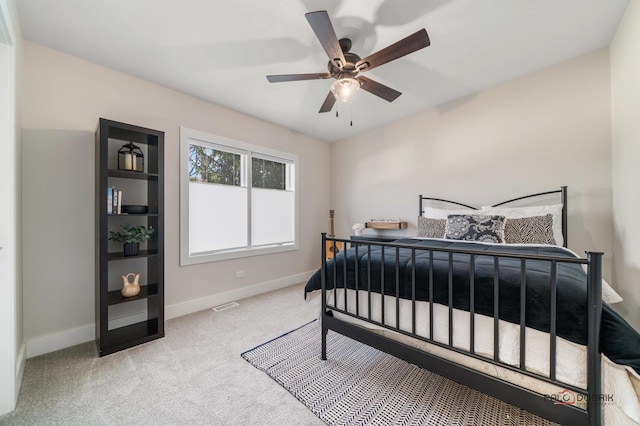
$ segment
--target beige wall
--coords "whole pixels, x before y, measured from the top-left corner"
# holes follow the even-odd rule
[[[22,118],[22,128],[93,132],[100,117],[165,131],[165,195],[166,203],[165,272],[167,316],[177,315],[228,301],[237,297],[292,282],[318,266],[320,254],[317,236],[326,228],[329,193],[330,148],[326,143],[233,111],[94,64],[30,42],[24,42],[24,86]],[[299,155],[300,173],[300,247],[298,251],[183,267],[179,267],[179,125]],[[68,268],[38,269],[39,259],[25,256],[24,271],[30,271],[24,282],[26,340],[40,348],[29,351],[30,356],[44,351],[57,341],[68,345],[92,338],[93,298],[93,249],[72,257],[66,253],[76,245],[83,247],[93,245],[93,220],[79,222],[80,229],[65,229],[67,238],[62,238],[60,230],[54,230],[57,215],[65,215],[64,206],[54,212],[39,212],[25,190],[25,204],[30,213],[25,216],[25,252],[32,250],[49,253],[48,264],[58,262]],[[24,156],[40,156],[40,160],[29,157],[24,163],[37,164],[43,160],[54,162],[55,180],[48,177],[45,168],[33,166],[23,172],[41,184],[39,191],[62,191],[62,200],[70,200],[81,209],[93,205],[93,194],[75,197],[71,189],[79,185],[73,180],[88,179],[93,182],[92,173],[83,169],[74,173],[69,143],[39,151],[30,143]],[[41,220],[52,220],[52,228],[37,226]],[[235,279],[236,270],[245,270],[245,278]],[[31,225],[43,230],[44,234],[29,231]],[[74,271],[75,264],[82,265],[80,274]],[[61,288],[67,293],[65,298],[59,297]],[[91,147],[82,147],[83,151],[92,151]],[[89,157],[82,160],[93,162]]]
[[[363,222],[372,217],[399,217],[411,223],[404,235],[415,235],[418,210],[418,194],[450,199],[478,205],[487,205],[522,195],[554,189],[567,184],[569,188],[569,247],[580,253],[587,249],[605,251],[605,275],[610,279],[612,252],[610,93],[608,48],[594,52],[391,124],[362,135],[332,144],[332,207],[336,209],[336,226],[339,234],[350,234],[352,223]]]
[[[614,275],[618,290],[626,300],[616,309],[640,331],[640,293],[638,289],[640,282],[640,223],[637,218],[640,207],[640,48],[640,1],[631,1],[611,45],[612,115],[612,167],[615,263]]]

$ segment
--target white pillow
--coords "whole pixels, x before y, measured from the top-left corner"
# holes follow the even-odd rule
[[[501,206],[497,207],[486,206],[482,206],[481,209],[482,214],[498,215],[505,216],[507,219],[512,218],[520,218],[536,216],[543,216],[547,214],[551,214],[553,218],[553,235],[557,245],[562,246],[564,245],[564,240],[562,232],[562,204],[554,204],[556,205],[551,205],[524,207],[505,207]]]
[[[621,302],[624,300],[611,286],[603,277],[602,280],[602,297],[603,301],[609,304],[613,304]],[[571,253],[576,257],[581,257],[572,250],[568,248],[562,248]],[[587,265],[581,265],[586,273],[588,270]]]
[[[611,305],[617,303],[622,302],[624,299],[608,284],[609,283],[602,278],[602,297],[605,302]]]
[[[480,210],[474,209],[441,209],[439,208],[425,207],[422,216],[432,219],[447,219],[450,214],[456,215],[463,214],[465,215],[470,214],[479,214]]]

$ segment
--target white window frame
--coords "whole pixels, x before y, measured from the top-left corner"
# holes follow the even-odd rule
[[[182,266],[269,254],[291,251],[299,249],[299,206],[298,181],[299,168],[297,155],[276,150],[180,126],[180,262]],[[293,243],[254,247],[246,247],[199,254],[190,254],[189,248],[189,146],[191,142],[202,143],[232,152],[236,150],[255,154],[256,157],[290,161],[293,165],[292,182],[290,182],[294,191],[294,239]],[[249,156],[245,170],[247,174],[243,178],[247,184],[248,210],[248,225],[250,230],[251,212],[251,161]]]

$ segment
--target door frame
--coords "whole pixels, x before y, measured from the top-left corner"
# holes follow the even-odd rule
[[[18,361],[18,338],[17,328],[23,324],[18,317],[18,289],[16,261],[17,257],[17,208],[17,195],[16,116],[16,40],[7,0],[0,0],[0,93],[7,94],[0,97],[0,248],[0,415],[14,410],[16,403],[21,379],[22,363]]]

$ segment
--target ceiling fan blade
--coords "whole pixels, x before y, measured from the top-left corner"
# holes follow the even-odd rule
[[[340,69],[342,69],[346,63],[346,61],[333,27],[328,14],[326,11],[307,12],[305,15],[308,21],[329,58],[334,65]]]
[[[319,113],[330,112],[332,109],[336,101],[336,99],[332,92],[330,91],[327,96],[319,111]]]
[[[307,74],[299,74],[277,75],[267,75],[267,80],[272,83],[294,81],[305,80],[326,79],[331,77],[331,74],[327,73],[311,73]]]
[[[360,87],[364,90],[369,92],[390,102],[391,102],[398,98],[401,94],[401,93],[389,87],[368,78],[363,76],[359,76],[356,78],[360,83]]]
[[[430,45],[430,41],[426,30],[423,28],[415,33],[377,52],[372,54],[356,63],[356,69],[361,72],[368,71],[374,68],[426,47]]]

